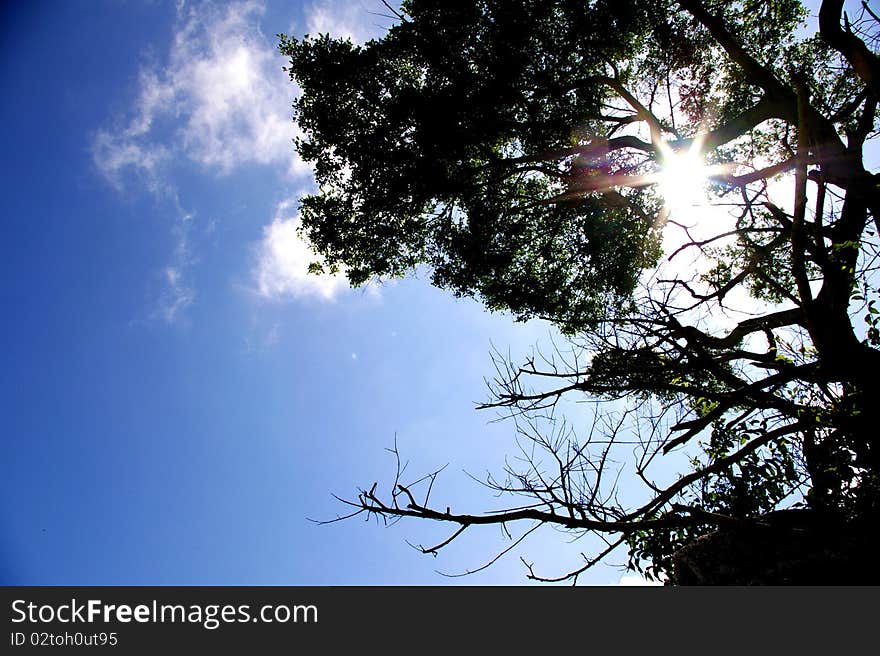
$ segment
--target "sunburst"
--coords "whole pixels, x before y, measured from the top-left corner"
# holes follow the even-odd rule
[[[715,172],[714,167],[706,163],[702,150],[702,140],[698,136],[686,150],[675,150],[666,144],[661,144],[661,156],[660,169],[656,178],[659,192],[663,199],[668,213],[673,216],[681,216],[707,204],[706,183]]]

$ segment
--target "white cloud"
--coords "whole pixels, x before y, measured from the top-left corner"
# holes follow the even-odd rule
[[[618,583],[619,586],[627,587],[642,586],[661,586],[662,582],[650,581],[637,574],[632,574],[630,575],[625,575],[621,577]]]
[[[120,129],[99,131],[94,138],[92,153],[98,169],[114,184],[120,185],[124,172],[146,173],[147,182],[156,190],[160,164],[181,157],[225,175],[240,165],[253,163],[280,166],[294,175],[308,173],[308,168],[295,156],[292,141],[297,131],[292,121],[291,104],[296,91],[283,70],[284,59],[277,51],[274,42],[261,33],[258,22],[265,9],[259,1],[248,0],[217,7],[207,2],[179,10],[178,23],[165,66],[143,69],[140,74],[138,94],[132,114]]]
[[[169,266],[164,271],[164,275],[167,285],[165,291],[161,296],[154,316],[158,316],[168,323],[174,323],[182,312],[195,300],[195,291],[184,282],[180,267]]]
[[[204,1],[191,7],[179,2],[176,27],[163,65],[144,66],[139,75],[136,94],[128,115],[117,120],[115,126],[97,130],[92,142],[92,156],[97,169],[119,191],[133,178],[174,209],[177,219],[173,229],[177,245],[170,264],[163,269],[164,288],[150,316],[173,323],[195,299],[195,292],[186,279],[192,262],[188,236],[192,215],[182,209],[171,166],[187,161],[222,176],[245,164],[263,164],[295,177],[311,172],[294,152],[292,141],[297,132],[292,120],[291,103],[297,92],[282,69],[285,63],[274,42],[258,29],[265,7],[257,0],[244,0],[219,6]]]
[[[321,261],[299,234],[300,220],[293,210],[294,201],[284,201],[278,205],[273,222],[265,227],[262,241],[259,248],[258,263],[254,274],[258,292],[262,297],[277,299],[286,297],[301,298],[311,297],[327,301],[334,299],[340,291],[350,288],[343,274],[313,274],[308,271],[309,263]]]
[[[95,136],[92,146],[93,158],[99,170],[112,185],[118,189],[122,188],[122,173],[127,170],[132,170],[140,175],[154,193],[158,192],[160,187],[158,171],[160,165],[168,156],[167,150],[158,145],[145,145],[128,138],[125,132],[118,134],[100,130]]]
[[[324,0],[311,4],[306,10],[306,33],[313,35],[328,33],[335,38],[349,38],[356,43],[364,43],[371,38],[380,36],[391,25],[390,12],[379,1],[371,2],[364,0]]]
[[[282,69],[287,62],[277,50],[275,39],[262,33],[259,24],[265,10],[262,0],[243,0],[217,5],[206,0],[194,4],[178,1],[176,26],[164,60],[141,69],[131,110],[112,127],[97,131],[92,142],[92,154],[97,170],[120,191],[130,179],[146,185],[151,192],[175,208],[178,218],[174,228],[178,245],[170,264],[162,271],[166,286],[152,315],[173,323],[194,300],[195,293],[186,276],[194,260],[189,253],[189,226],[191,216],[182,210],[173,169],[185,161],[218,175],[228,175],[243,165],[262,164],[295,180],[304,180],[312,171],[296,154],[292,142],[298,131],[292,120],[292,102],[299,92]],[[318,259],[298,234],[299,218],[290,215],[290,202],[279,205],[274,220],[265,227],[255,276],[258,293],[265,298],[312,298],[331,300],[349,286],[342,275],[308,275],[308,264]],[[380,15],[388,12],[378,0],[319,0],[305,9],[305,31],[351,37],[360,43],[381,33],[393,21]]]

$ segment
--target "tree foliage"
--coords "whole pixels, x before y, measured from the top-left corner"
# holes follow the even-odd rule
[[[499,512],[456,514],[417,499],[412,487],[398,478],[388,498],[366,488],[352,504],[355,512],[457,523],[452,540],[470,526],[520,522],[600,535],[608,546],[559,578],[574,578],[619,547],[628,548],[631,566],[674,582],[779,582],[852,576],[867,549],[864,530],[878,512],[880,363],[877,274],[880,180],[864,162],[877,129],[880,62],[874,50],[879,21],[867,5],[850,17],[839,0],[823,2],[817,18],[795,0],[725,2],[692,0],[592,0],[446,2],[410,0],[384,37],[361,46],[327,36],[281,39],[291,78],[303,89],[294,109],[304,136],[296,145],[302,158],[314,165],[319,192],[301,199],[302,230],[322,258],[313,268],[345,272],[355,286],[373,277],[401,276],[426,264],[437,286],[480,299],[488,308],[551,321],[570,337],[572,350],[518,364],[500,361],[489,406],[510,411],[528,464],[488,483],[518,500]],[[664,186],[687,155],[701,157],[707,201],[698,210],[673,208]],[[580,396],[615,401],[588,426],[565,429],[555,409],[561,399]],[[770,535],[786,562],[746,566],[742,550],[768,544]],[[654,473],[658,462],[673,457],[688,467],[676,478]],[[692,559],[701,548],[701,572]]]

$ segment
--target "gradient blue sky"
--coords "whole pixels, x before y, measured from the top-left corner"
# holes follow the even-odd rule
[[[462,510],[484,510],[493,500],[463,473],[499,472],[512,444],[513,426],[473,407],[488,396],[482,379],[491,373],[490,342],[518,358],[553,333],[544,323],[517,324],[413,279],[375,289],[349,291],[338,280],[306,278],[307,253],[295,236],[297,195],[312,185],[309,171],[294,157],[290,103],[294,90],[282,71],[274,34],[328,31],[363,39],[387,26],[379,1],[230,3],[85,1],[4,3],[0,16],[3,235],[0,500],[0,582],[7,584],[524,584],[523,552],[547,575],[578,567],[583,544],[568,544],[565,536],[547,529],[486,571],[463,579],[443,579],[435,570],[454,572],[479,566],[508,544],[496,528],[473,532],[436,559],[421,555],[405,544],[443,540],[445,527],[409,522],[386,528],[356,520],[320,527],[307,518],[330,518],[344,510],[330,494],[347,495],[375,480],[388,482],[394,463],[383,449],[397,440],[414,474],[450,463],[435,497]],[[616,585],[622,570],[602,566],[582,581]]]

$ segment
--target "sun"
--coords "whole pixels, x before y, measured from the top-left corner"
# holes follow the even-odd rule
[[[669,214],[681,216],[706,203],[705,184],[711,173],[710,167],[706,163],[700,151],[700,146],[696,143],[692,147],[684,151],[678,152],[670,148],[664,149],[662,165],[658,175],[658,188]]]

